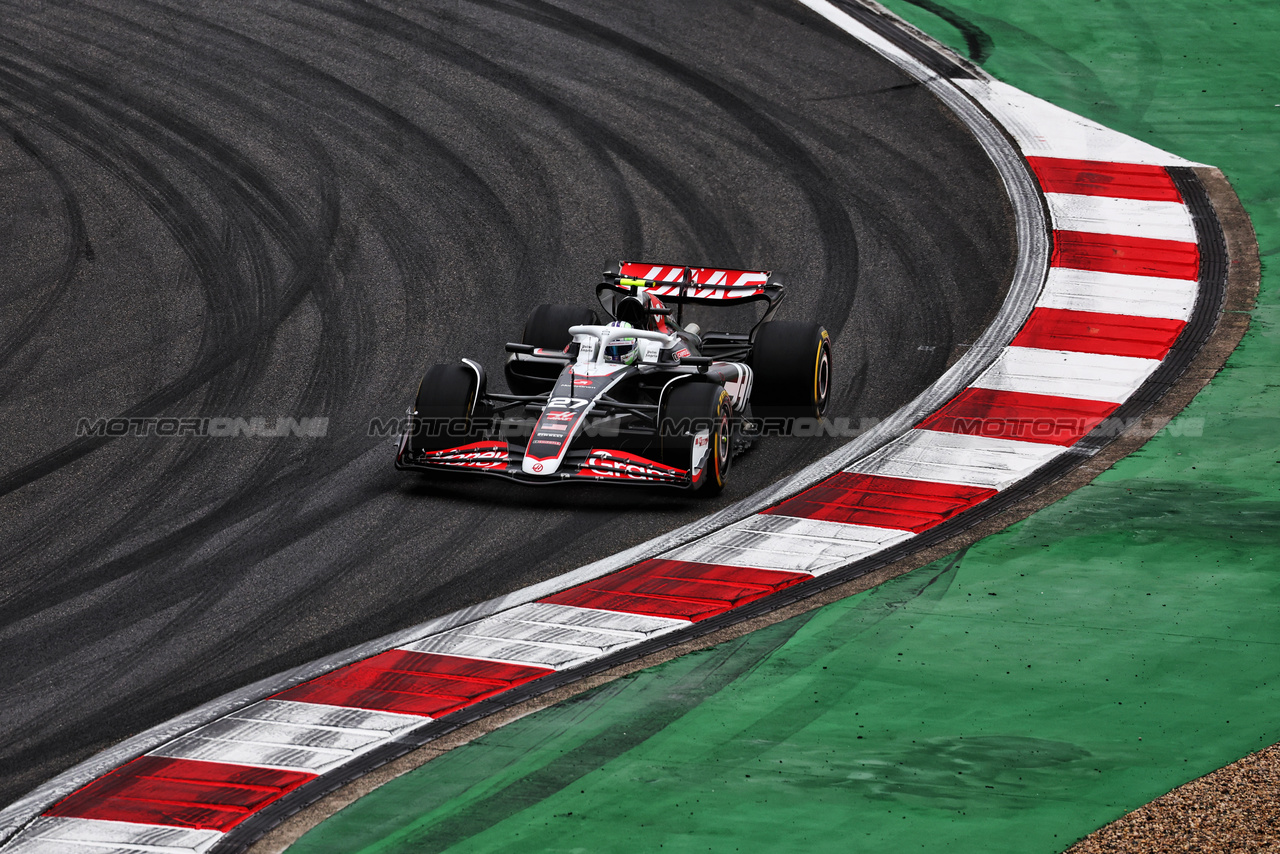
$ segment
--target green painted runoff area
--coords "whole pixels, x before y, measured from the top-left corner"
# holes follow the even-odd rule
[[[393,781],[314,829],[291,848],[292,854],[372,852],[694,851],[845,852],[851,851],[1056,852],[1109,821],[1177,786],[1280,739],[1280,338],[1274,257],[1280,249],[1280,68],[1274,56],[1280,6],[1270,0],[1167,0],[1158,4],[1103,0],[888,0],[892,10],[1020,88],[1187,158],[1223,168],[1253,219],[1264,259],[1262,295],[1244,344],[1175,425],[1089,485],[1030,518],[950,558],[815,612],[626,678],[507,726]]]

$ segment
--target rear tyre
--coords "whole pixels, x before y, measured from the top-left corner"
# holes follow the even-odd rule
[[[545,304],[537,306],[530,314],[524,328],[521,343],[548,350],[563,351],[571,342],[572,338],[568,331],[573,325],[594,325],[599,322],[596,313],[590,308]],[[560,372],[562,365],[531,362],[516,362],[512,355],[504,368],[508,386],[513,393],[523,395],[533,395],[550,391]]]
[[[665,402],[662,420],[664,459],[668,464],[693,467],[696,455],[701,455],[703,470],[700,483],[695,488],[699,495],[713,496],[720,493],[726,484],[732,457],[733,433],[733,415],[731,398],[722,385],[706,382],[687,382],[672,389]],[[670,435],[680,428],[679,435]]]
[[[572,337],[567,330],[573,325],[595,325],[598,321],[596,313],[591,308],[545,304],[536,307],[531,313],[525,325],[522,343],[543,349],[562,350],[571,343]]]
[[[437,364],[428,369],[421,382],[415,399],[412,434],[408,447],[416,454],[462,446],[475,439],[474,404],[485,392],[477,372],[462,364]]]
[[[762,325],[756,335],[751,356],[754,378],[751,400],[753,414],[760,417],[791,418],[801,417],[818,418],[825,412],[831,391],[832,363],[830,339],[825,329],[818,323],[786,321],[772,321]]]

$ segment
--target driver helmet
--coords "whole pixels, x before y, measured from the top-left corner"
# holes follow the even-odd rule
[[[614,338],[605,348],[605,360],[612,363],[629,365],[635,361],[639,354],[637,339],[633,337]],[[633,325],[625,321],[616,321],[609,324],[609,328],[633,329]]]

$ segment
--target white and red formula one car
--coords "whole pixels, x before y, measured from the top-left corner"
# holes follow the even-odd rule
[[[667,485],[715,495],[724,487],[732,458],[755,441],[761,416],[820,418],[826,406],[831,384],[831,344],[826,330],[817,323],[772,320],[784,295],[784,286],[767,272],[621,262],[606,272],[595,292],[609,319],[602,325],[594,309],[543,304],[530,314],[520,343],[509,343],[505,372],[510,394],[489,392],[484,368],[472,359],[430,367],[422,380],[395,459],[398,470],[449,471],[491,475],[526,483],[582,481]],[[683,323],[687,309],[724,320],[744,317],[752,322],[747,332],[703,331],[696,322]]]

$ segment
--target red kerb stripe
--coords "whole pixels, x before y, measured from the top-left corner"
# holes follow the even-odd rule
[[[1042,307],[1034,309],[1027,322],[1012,342],[1012,346],[1156,359],[1163,359],[1175,342],[1186,324],[1183,320],[1088,312]]]
[[[553,671],[543,668],[403,650],[391,650],[365,660],[357,662],[275,695],[279,699],[438,717]]]
[[[669,560],[652,559],[545,598],[541,602],[699,621],[742,605],[809,578],[809,574]]]
[[[842,472],[765,511],[770,514],[919,532],[926,530],[996,494],[996,490],[942,483]]]
[[[152,756],[143,756],[102,776],[51,807],[44,815],[227,831],[250,815],[316,776],[304,772]]]
[[[1181,196],[1167,171],[1161,166],[1041,157],[1029,157],[1028,161],[1046,192],[1101,196],[1149,201],[1183,202]]]
[[[1195,243],[1118,235],[1068,231],[1055,231],[1051,265],[1055,267],[1162,277],[1196,281],[1199,273],[1199,250]]]
[[[968,388],[918,426],[922,429],[1065,446],[1073,445],[1114,412],[1119,404],[1044,395],[976,388]]]

